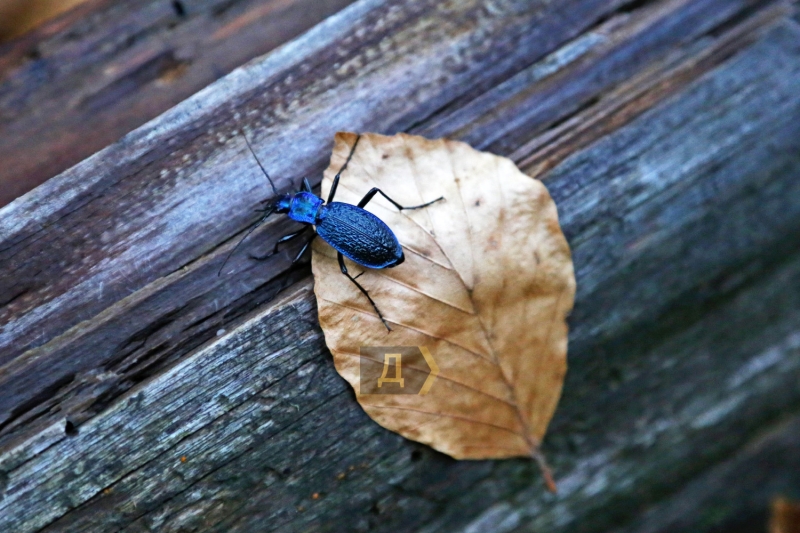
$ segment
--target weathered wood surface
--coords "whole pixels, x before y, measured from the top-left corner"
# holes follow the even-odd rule
[[[800,172],[800,29],[791,3],[723,0],[677,0],[628,4],[578,0],[553,4],[518,2],[356,2],[294,42],[230,75],[0,211],[0,302],[0,530],[25,531],[298,531],[604,531],[628,522],[627,531],[705,531],[768,503],[763,479],[781,479],[774,490],[799,491],[800,478],[746,457],[775,448],[796,463],[788,442],[797,426],[781,420],[800,413],[800,293]],[[238,133],[245,128],[281,188],[307,174],[317,183],[335,130],[406,131],[465,139],[477,147],[513,156],[525,170],[544,180],[555,199],[574,254],[578,286],[564,396],[544,447],[556,471],[560,494],[547,496],[530,461],[455,462],[379,428],[366,418],[332,366],[316,321],[308,266],[289,266],[293,250],[257,265],[238,253],[218,279],[219,264],[269,191]],[[750,464],[760,475],[735,477],[743,502],[713,509],[685,502],[713,501],[737,464]],[[255,233],[247,248],[260,251],[290,227],[278,218]]]
[[[796,417],[778,424],[764,435],[759,437],[728,460],[697,477],[675,494],[648,511],[631,525],[616,532],[654,533],[666,531],[694,531],[698,522],[716,523],[716,531],[723,531],[747,533],[765,531],[769,518],[768,504],[778,495],[797,494],[797,474],[800,470],[800,454],[797,449],[800,438],[800,418]]]
[[[201,2],[185,0],[91,0],[21,38],[0,45],[0,162],[0,207],[122,137],[245,62],[286,42],[352,2],[348,0],[208,0]]]

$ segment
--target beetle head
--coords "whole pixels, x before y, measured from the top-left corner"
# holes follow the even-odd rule
[[[284,194],[279,197],[272,203],[271,207],[271,211],[277,213],[287,213],[290,211],[292,199],[292,195]]]

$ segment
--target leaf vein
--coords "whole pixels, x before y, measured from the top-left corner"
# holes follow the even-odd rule
[[[511,433],[520,437],[520,432],[515,429],[509,428],[488,422],[451,413],[441,412],[432,412],[412,407],[383,404],[374,404],[368,403],[365,405],[371,408],[404,410],[421,413],[436,417],[443,417],[475,424],[482,425]]]

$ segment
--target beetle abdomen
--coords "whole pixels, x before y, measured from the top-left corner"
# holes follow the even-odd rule
[[[318,235],[335,249],[351,260],[365,267],[377,269],[392,267],[402,263],[404,258],[402,248],[390,228],[372,213],[353,205],[337,202],[333,202],[322,207],[316,229]]]

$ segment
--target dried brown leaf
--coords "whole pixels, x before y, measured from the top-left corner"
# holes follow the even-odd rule
[[[575,285],[570,250],[558,224],[556,207],[542,183],[521,173],[509,159],[477,151],[462,142],[426,139],[404,134],[390,137],[364,133],[339,185],[335,201],[356,204],[368,190],[377,186],[402,205],[418,205],[443,195],[444,200],[420,210],[400,212],[378,194],[366,207],[393,229],[405,251],[405,263],[392,269],[368,270],[347,260],[350,273],[365,272],[358,280],[369,292],[393,329],[388,332],[365,297],[339,270],[334,249],[318,239],[314,246],[313,267],[320,322],[339,373],[354,387],[361,406],[379,424],[406,437],[427,444],[458,459],[504,458],[518,456],[541,457],[538,449],[557,404],[566,370],[567,329],[565,318],[573,304]],[[440,371],[427,394],[362,394],[360,349],[371,346],[426,346]],[[322,185],[322,197],[326,198],[335,174],[341,168],[357,137],[351,133],[339,133]],[[421,358],[400,364],[404,377],[426,377],[430,370]],[[380,369],[388,360],[374,359],[366,362]]]
[[[791,500],[782,496],[773,499],[771,506],[771,513],[769,525],[769,533],[800,533],[800,502]]]

